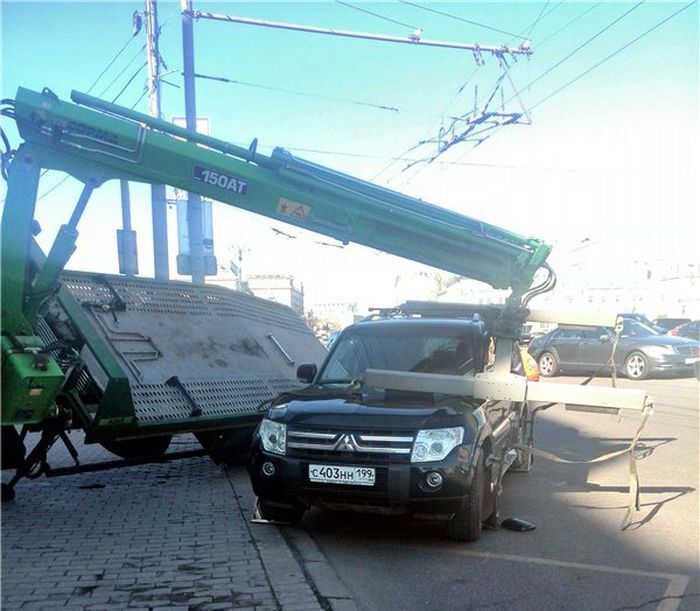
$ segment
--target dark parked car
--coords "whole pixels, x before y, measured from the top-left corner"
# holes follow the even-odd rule
[[[638,313],[619,313],[618,316],[629,319],[635,320],[647,326],[660,333],[664,333],[668,330],[663,327],[658,326],[653,322],[648,319],[644,314]]]
[[[663,333],[668,332],[677,327],[686,323],[692,322],[690,318],[658,318],[652,321],[652,325]]]
[[[636,320],[625,318],[619,343],[615,352],[615,368],[628,377],[634,379],[644,379],[655,373],[668,371],[692,374],[700,353],[700,343],[687,338],[664,335]],[[602,368],[602,372],[610,372],[611,366],[605,366],[611,356],[614,340],[614,329],[603,327],[576,327],[562,326],[531,342],[528,350],[537,360],[541,376],[551,377],[559,373],[595,373]]]
[[[680,325],[670,330],[669,335],[680,337],[686,337],[700,342],[700,320],[695,320]]]
[[[482,324],[463,319],[417,318],[382,318],[362,321],[342,331],[319,370],[312,364],[299,366],[299,378],[312,384],[303,391],[281,396],[260,423],[254,439],[249,470],[262,518],[292,522],[299,521],[309,504],[328,509],[357,509],[368,512],[432,514],[446,519],[448,535],[457,540],[472,541],[479,537],[483,523],[496,515],[496,498],[500,487],[501,467],[529,470],[529,456],[513,447],[523,441],[523,404],[507,401],[483,402],[435,392],[410,392],[364,386],[356,382],[367,368],[407,372],[458,374],[478,371],[485,340]]]
[[[619,313],[618,316],[635,320],[644,324],[648,326],[653,327],[653,323],[643,314],[634,312],[630,313]]]

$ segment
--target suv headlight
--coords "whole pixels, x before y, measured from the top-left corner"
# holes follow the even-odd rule
[[[286,451],[286,424],[280,423],[264,418],[261,422],[258,434],[259,434],[264,450],[268,452],[281,455],[285,455]]]
[[[411,455],[411,462],[429,462],[442,460],[456,447],[462,443],[464,435],[464,427],[452,427],[454,428],[432,429],[422,430],[418,431],[413,447]]]

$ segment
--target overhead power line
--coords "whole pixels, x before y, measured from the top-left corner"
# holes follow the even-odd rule
[[[553,12],[563,5],[565,1],[566,0],[560,0],[559,2],[547,11],[544,14],[542,18],[543,19],[547,17]]]
[[[659,28],[678,15],[697,3],[697,0],[693,0],[640,34],[584,71],[531,106],[527,111],[529,113],[589,74],[596,69],[616,56],[629,47],[633,45]],[[437,174],[441,173],[453,165],[457,165],[468,154],[476,150],[472,148],[466,151],[454,161],[445,165],[437,170]]]
[[[112,103],[115,103],[118,99],[126,90],[129,86],[138,75],[146,66],[148,62],[144,62],[133,74],[122,88],[118,94],[112,99]]]
[[[378,14],[363,8],[361,8],[341,0],[335,0],[337,3],[357,11],[374,16],[375,17],[395,24],[415,30],[420,29],[416,26],[410,25],[388,17]]]
[[[98,75],[88,89],[87,93],[91,92],[100,80],[109,70],[123,53],[129,46],[139,32],[139,28],[134,27],[134,31],[127,41],[118,51],[105,67]],[[116,82],[145,48],[144,44],[139,51],[127,64],[107,86],[100,94],[100,97]],[[60,180],[46,191],[37,197],[37,202],[57,189],[67,181],[70,175],[66,175]],[[126,87],[113,99],[118,99],[122,94]],[[49,170],[45,170],[41,174],[43,177]],[[133,81],[134,75],[130,80],[127,86]],[[141,99],[140,98],[132,108],[136,106]]]
[[[546,10],[550,4],[550,0],[547,0],[546,4],[543,7],[537,18],[528,29],[527,33],[527,37],[530,38],[532,32],[536,26],[544,16]]]
[[[86,93],[90,93],[97,84],[102,77],[112,66],[121,55],[128,47],[132,42],[134,40],[135,34],[132,34],[127,41],[110,61],[107,65],[99,74],[90,86],[86,92]]]
[[[586,9],[581,13],[565,24],[557,29],[542,40],[538,40],[537,47],[540,48],[552,38],[553,38],[561,32],[566,29],[597,8],[603,4],[603,0],[602,0],[597,3]]]
[[[394,113],[411,114],[433,117],[444,116],[444,114],[438,115],[439,113],[399,108],[394,106],[353,99],[295,90],[250,82],[219,76],[207,75],[195,72],[194,76],[199,79],[237,85],[265,90],[278,92],[306,97],[350,104],[374,108]]]
[[[418,143],[408,148],[398,155],[392,158],[390,162],[372,176],[371,180],[374,180],[392,167],[396,162],[403,161],[402,157],[423,145],[434,132],[436,128],[431,128]],[[442,119],[447,118],[453,119],[453,117],[447,117],[446,114],[447,110],[454,102],[473,79],[479,70],[480,65],[477,65],[466,81],[461,85],[449,101],[444,107],[443,111],[440,115]]]
[[[148,88],[149,87],[145,86],[141,94],[134,104],[131,106],[131,110],[135,109],[136,107],[146,95],[148,92]]]
[[[509,36],[517,38],[519,35],[487,25],[482,23],[467,19],[426,6],[405,0],[398,0],[403,4],[409,5],[422,10],[441,15],[458,21],[479,27]]]
[[[514,94],[508,101],[510,101],[528,89],[533,85],[549,74],[581,50],[610,29],[616,25],[634,11],[644,4],[645,0],[642,0],[608,24],[603,28],[587,39],[567,55],[556,63],[547,69]]]
[[[253,83],[224,77],[207,75],[199,73],[195,73],[195,78],[220,82],[284,93],[314,98],[376,108],[381,110],[390,111],[396,113],[400,112],[399,108],[393,106],[385,105],[362,101],[306,92],[297,91],[278,87]]]
[[[104,87],[97,97],[102,97],[119,79],[131,66],[135,61],[142,54],[146,47],[145,43],[141,47],[136,54],[134,54],[127,64],[122,69],[110,82],[106,87]]]
[[[579,80],[626,49],[631,46],[657,29],[678,15],[697,3],[697,0],[693,0],[685,5],[633,39],[584,71],[530,107],[530,111],[535,109]]]
[[[480,162],[452,162],[436,160],[434,163],[438,165],[456,165],[491,168],[529,170],[538,171],[551,171],[572,173],[583,172],[588,172],[591,170],[580,170],[576,168],[565,168],[528,166],[509,164],[500,164]],[[391,158],[387,156],[358,153],[307,148],[290,146],[285,148],[291,152],[311,153],[325,155],[363,159],[376,159],[381,160],[394,159],[408,163],[422,161],[419,159],[408,157]]]

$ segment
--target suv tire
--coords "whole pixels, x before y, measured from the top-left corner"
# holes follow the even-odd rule
[[[259,498],[258,505],[261,516],[266,520],[294,525],[298,524],[301,520],[306,510],[305,506],[298,504],[284,504]]]
[[[474,542],[479,539],[482,529],[482,519],[484,480],[484,467],[480,452],[475,458],[474,474],[467,495],[463,500],[459,510],[447,524],[447,534],[453,540],[465,542]]]

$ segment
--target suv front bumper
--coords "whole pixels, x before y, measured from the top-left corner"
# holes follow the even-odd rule
[[[458,510],[469,489],[473,475],[469,458],[471,454],[468,446],[457,447],[444,461],[428,463],[353,461],[339,457],[324,460],[282,456],[265,453],[257,443],[251,455],[249,470],[254,491],[258,497],[283,503],[302,503],[306,505],[338,505],[389,508],[417,513],[450,514]],[[370,467],[375,469],[375,482],[373,486],[313,482],[309,480],[309,467],[311,463],[335,466]],[[442,478],[442,485],[432,488],[427,482],[427,474],[437,472]],[[266,475],[263,469],[264,463],[271,463],[274,468],[274,475]]]

